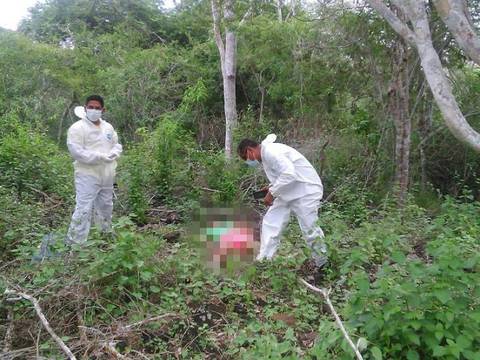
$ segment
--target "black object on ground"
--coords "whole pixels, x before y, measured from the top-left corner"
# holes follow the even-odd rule
[[[261,191],[257,191],[253,192],[253,195],[254,199],[258,199],[257,200],[265,198],[266,194],[267,196],[268,190],[259,190]]]
[[[326,273],[328,266],[328,262],[326,262],[319,267],[315,267],[314,274],[313,273],[314,278],[314,282],[316,285],[320,285],[324,280],[326,275]]]

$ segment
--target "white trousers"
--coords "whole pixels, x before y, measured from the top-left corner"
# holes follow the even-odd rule
[[[94,219],[94,223],[101,231],[105,232],[111,230],[111,224],[113,205],[113,183],[103,184],[101,180],[93,176],[89,175],[75,174],[76,205],[66,239],[66,244],[82,244],[86,242],[91,225],[92,213]]]
[[[325,264],[327,260],[326,254],[327,250],[325,243],[323,242],[324,234],[321,228],[317,225],[318,217],[318,211],[322,194],[312,194],[289,202],[285,202],[278,198],[274,200],[273,204],[268,210],[263,219],[262,226],[260,251],[256,260],[271,259],[276,252],[280,243],[281,235],[289,221],[290,215],[292,211],[296,215],[299,225],[307,244],[313,252],[312,256],[317,266],[321,266]]]

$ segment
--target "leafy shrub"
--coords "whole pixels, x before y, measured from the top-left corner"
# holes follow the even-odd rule
[[[32,246],[33,241],[46,231],[46,227],[42,220],[43,210],[39,205],[18,201],[13,189],[8,189],[1,185],[0,187],[0,260],[5,261],[9,260],[15,255],[15,251],[22,245]]]
[[[211,201],[216,204],[232,204],[239,200],[241,191],[240,184],[242,178],[245,174],[245,169],[242,169],[241,164],[235,161],[227,162],[223,151],[205,151],[197,153],[196,159],[197,163],[197,171],[196,176],[198,182],[203,182],[205,186],[214,191],[211,197]]]
[[[62,222],[66,213],[66,209],[70,209],[74,194],[72,184],[73,170],[71,166],[71,160],[67,154],[63,153],[44,135],[19,122],[17,117],[11,113],[0,118],[0,124],[2,131],[0,138],[0,206],[2,210],[0,216],[0,253],[4,259],[10,258],[21,247],[32,248],[48,230],[48,226],[57,225]]]
[[[369,286],[367,278],[358,278],[358,292],[351,298],[349,310],[352,316],[352,324],[359,326],[369,339],[379,347],[386,356],[393,358],[421,359],[434,357],[453,358],[477,359],[479,355],[480,312],[475,310],[479,304],[480,288],[477,275],[465,271],[464,266],[470,267],[479,265],[479,259],[471,258],[466,262],[460,257],[455,245],[449,244],[430,252],[435,259],[432,264],[426,264],[419,260],[409,261],[398,252],[395,257],[396,265],[384,265],[377,275],[377,280]]]
[[[139,299],[151,290],[149,283],[152,279],[154,274],[154,270],[151,260],[156,251],[162,243],[159,239],[145,238],[141,235],[133,231],[132,224],[128,218],[122,218],[115,224],[116,240],[103,245],[107,247],[104,251],[96,252],[95,257],[90,263],[86,274],[88,278],[101,285],[106,295],[112,296],[116,296],[127,291]],[[97,247],[102,244],[95,243],[90,245]],[[85,256],[89,257],[91,255],[86,252]]]
[[[370,350],[374,359],[389,358],[422,359],[435,357],[448,359],[452,358],[475,359],[479,357],[480,319],[479,305],[480,289],[478,274],[480,263],[477,219],[471,215],[478,212],[478,203],[463,204],[448,198],[439,216],[432,221],[414,207],[403,218],[396,220],[390,214],[391,220],[363,226],[358,230],[363,240],[358,249],[354,247],[342,267],[344,273],[351,272],[353,291],[346,308],[346,315],[351,326],[356,328],[374,345]],[[382,256],[378,257],[377,239],[383,239]],[[424,257],[418,255],[418,245],[426,248]],[[370,265],[379,264],[378,268]]]
[[[182,126],[170,117],[164,117],[153,132],[148,132],[143,129],[136,132],[143,140],[135,145],[124,159],[118,172],[120,181],[125,183],[129,208],[135,215],[140,223],[146,222],[146,211],[150,205],[148,201],[152,200],[163,204],[172,202],[178,206],[178,196],[188,195],[192,188],[192,163],[190,159],[193,146],[193,140],[189,133],[184,130]]]
[[[70,158],[42,134],[31,129],[26,125],[21,124],[15,116],[11,114],[0,118],[0,125],[4,131],[0,139],[0,184],[15,190],[19,198],[29,195],[37,197],[42,192],[65,199],[72,195],[72,181],[73,171]]]

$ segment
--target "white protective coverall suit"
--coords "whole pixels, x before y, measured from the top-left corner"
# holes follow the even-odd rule
[[[118,143],[118,137],[112,125],[101,119],[98,126],[87,119],[83,107],[77,107],[74,112],[80,119],[69,128],[67,138],[67,145],[70,153],[74,160],[76,199],[76,205],[66,239],[66,244],[82,244],[86,242],[90,228],[92,215],[93,212],[94,221],[101,231],[109,231],[111,227],[111,222],[113,206],[113,188],[116,165],[116,160],[122,152],[122,145]]]
[[[270,133],[261,145],[261,161],[265,172],[270,182],[269,190],[274,198],[274,202],[263,218],[261,236],[261,245],[257,260],[272,259],[279,245],[281,235],[289,220],[292,211],[296,216],[305,239],[313,254],[313,258],[317,266],[322,266],[327,262],[326,247],[323,241],[324,234],[321,228],[317,225],[318,217],[318,211],[323,194],[323,186],[320,178],[315,169],[305,157],[296,150],[286,145],[279,143],[275,143],[276,135]]]

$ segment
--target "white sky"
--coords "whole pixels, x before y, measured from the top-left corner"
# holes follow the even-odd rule
[[[0,27],[12,30],[16,30],[18,25],[22,18],[26,17],[28,14],[28,8],[32,7],[38,2],[43,2],[43,0],[0,0]],[[165,0],[164,3],[166,8],[173,7],[173,0]]]
[[[27,16],[28,12],[28,8],[32,7],[39,0],[0,0],[0,27],[6,28],[12,30],[16,30],[17,26],[22,18]]]

